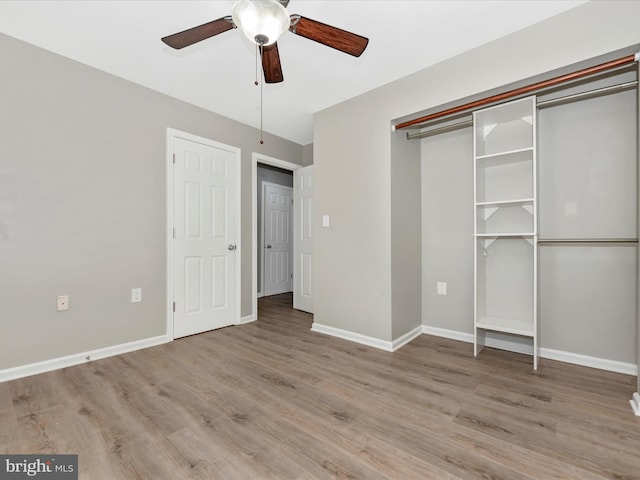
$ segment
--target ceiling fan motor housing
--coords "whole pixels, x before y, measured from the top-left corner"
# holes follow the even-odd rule
[[[254,40],[255,42],[256,43],[261,46],[267,45],[269,42],[269,40],[267,36],[262,34],[257,34],[259,35],[256,35]]]

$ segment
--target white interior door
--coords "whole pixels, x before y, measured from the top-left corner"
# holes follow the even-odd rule
[[[264,232],[263,236],[264,242],[264,292],[266,296],[284,293],[292,291],[293,284],[292,251],[292,222],[293,190],[289,187],[281,186],[265,182],[263,190],[264,194],[263,205],[264,216],[263,221]]]
[[[236,236],[236,167],[239,157],[238,149],[213,142],[205,143],[189,139],[174,137],[172,142],[174,159],[173,172],[173,216],[174,224],[173,257],[174,339],[237,323],[236,284],[237,241]]]
[[[307,166],[294,171],[294,198],[295,206],[294,235],[295,239],[294,244],[294,308],[311,313],[314,313],[313,285],[313,166]]]

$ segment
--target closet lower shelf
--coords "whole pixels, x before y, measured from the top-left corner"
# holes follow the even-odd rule
[[[479,317],[476,322],[476,328],[480,328],[493,331],[513,334],[531,337],[535,336],[533,321],[493,316],[484,315]]]

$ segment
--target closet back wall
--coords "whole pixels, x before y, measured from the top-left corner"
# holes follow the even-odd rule
[[[473,335],[473,234],[474,230],[473,183],[473,132],[471,127],[428,137],[422,140],[421,164],[422,186],[422,289],[423,324],[433,328],[448,330],[444,335],[456,337],[456,333],[468,335]],[[448,282],[447,296],[437,295],[436,282]],[[472,340],[463,336],[459,339]]]
[[[618,243],[621,239],[637,239],[637,88],[593,98],[586,99],[539,110],[538,126],[539,140],[539,235],[541,240],[564,239],[559,243],[541,242],[539,252],[539,331],[541,347],[632,364],[636,364],[636,242]],[[562,92],[567,94],[636,80],[635,66],[630,71],[610,75]],[[617,243],[608,243],[601,240],[611,240]]]

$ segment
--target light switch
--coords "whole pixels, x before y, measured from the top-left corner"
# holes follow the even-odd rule
[[[437,282],[437,295],[447,295],[447,283],[445,282]]]
[[[133,288],[131,291],[131,303],[138,303],[142,301],[142,289],[140,288]]]
[[[330,216],[328,215],[323,215],[322,218],[322,226],[325,227],[329,227],[330,225]]]

